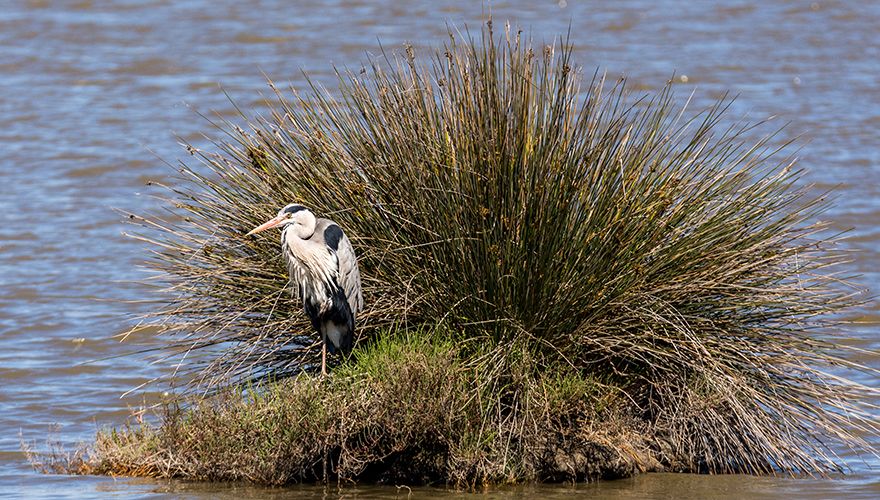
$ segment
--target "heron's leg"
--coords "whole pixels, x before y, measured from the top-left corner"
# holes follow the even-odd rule
[[[326,376],[327,375],[326,366],[326,357],[327,351],[326,346],[326,342],[322,342],[322,377]]]

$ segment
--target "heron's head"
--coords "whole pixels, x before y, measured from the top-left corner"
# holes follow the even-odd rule
[[[314,226],[315,218],[311,211],[302,205],[296,204],[289,204],[283,208],[278,212],[277,216],[248,232],[247,235],[255,234],[275,227],[282,228],[287,225],[292,224],[297,224],[305,226],[310,225]]]

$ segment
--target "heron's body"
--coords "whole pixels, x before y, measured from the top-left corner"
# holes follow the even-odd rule
[[[351,244],[338,225],[327,219],[317,219],[315,231],[311,237],[304,239],[286,228],[282,233],[282,251],[288,266],[292,281],[298,285],[298,290],[306,313],[310,318],[314,327],[333,353],[335,347],[346,353],[350,351],[353,344],[356,312],[362,307],[359,271]]]
[[[315,217],[311,212],[300,205],[292,204],[281,210],[277,217],[255,229],[250,234],[283,224],[281,243],[282,253],[288,266],[291,280],[296,286],[305,311],[322,340],[322,373],[326,373],[326,351],[328,347],[332,353],[337,349],[346,354],[351,350],[354,338],[356,316],[363,307],[359,269],[352,245],[340,227],[331,220]]]

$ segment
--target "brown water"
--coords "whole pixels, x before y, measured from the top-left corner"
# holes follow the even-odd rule
[[[331,1],[320,7],[283,1],[239,2],[136,0],[109,2],[4,1],[0,7],[0,393],[0,494],[39,496],[317,497],[339,493],[311,487],[268,490],[248,487],[86,477],[46,476],[33,473],[20,452],[20,438],[43,442],[53,423],[61,424],[54,437],[67,444],[89,440],[97,427],[119,423],[144,396],[119,397],[123,392],[156,375],[158,370],[135,356],[82,364],[130,350],[111,338],[147,307],[107,299],[140,299],[146,290],[130,282],[142,276],[135,265],[146,255],[143,246],[122,236],[123,227],[114,207],[139,212],[159,206],[144,182],[171,176],[150,150],[168,161],[184,156],[172,133],[194,140],[209,127],[191,110],[231,112],[218,83],[244,108],[254,107],[265,87],[261,71],[280,82],[301,82],[300,67],[328,84],[332,64],[354,66],[381,43],[393,49],[410,40],[420,45],[443,41],[446,22],[478,28],[485,6],[437,0],[383,1]],[[880,21],[880,3],[869,0],[848,2],[805,1],[729,2],[722,9],[705,2],[658,2],[643,0],[585,3],[542,1],[492,2],[495,19],[519,22],[541,42],[571,29],[577,57],[589,74],[598,66],[614,76],[625,72],[638,88],[656,88],[675,72],[681,99],[693,91],[696,106],[706,104],[727,89],[740,94],[731,114],[793,122],[780,140],[804,133],[809,140],[800,157],[810,180],[824,187],[839,185],[840,200],[828,216],[841,227],[854,227],[847,246],[860,250],[851,267],[872,290],[880,290]],[[842,480],[798,480],[658,474],[573,488],[556,486],[493,490],[489,496],[567,496],[574,491],[609,498],[720,498],[753,497],[776,498],[880,497],[880,461],[849,459],[853,474]],[[876,301],[857,312],[859,345],[879,347]],[[406,489],[364,487],[344,491],[360,497],[406,497]],[[440,490],[420,489],[416,496],[461,496]]]

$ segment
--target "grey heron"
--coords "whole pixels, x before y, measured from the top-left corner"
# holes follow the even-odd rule
[[[290,274],[291,282],[296,284],[306,313],[309,317],[315,330],[322,339],[322,375],[326,375],[326,361],[328,342],[331,353],[337,349],[348,355],[353,345],[356,315],[363,307],[360,275],[354,250],[348,238],[337,224],[325,218],[317,218],[310,210],[299,204],[289,204],[278,212],[277,216],[250,231],[247,236],[276,227],[282,228],[281,237],[282,252]]]

